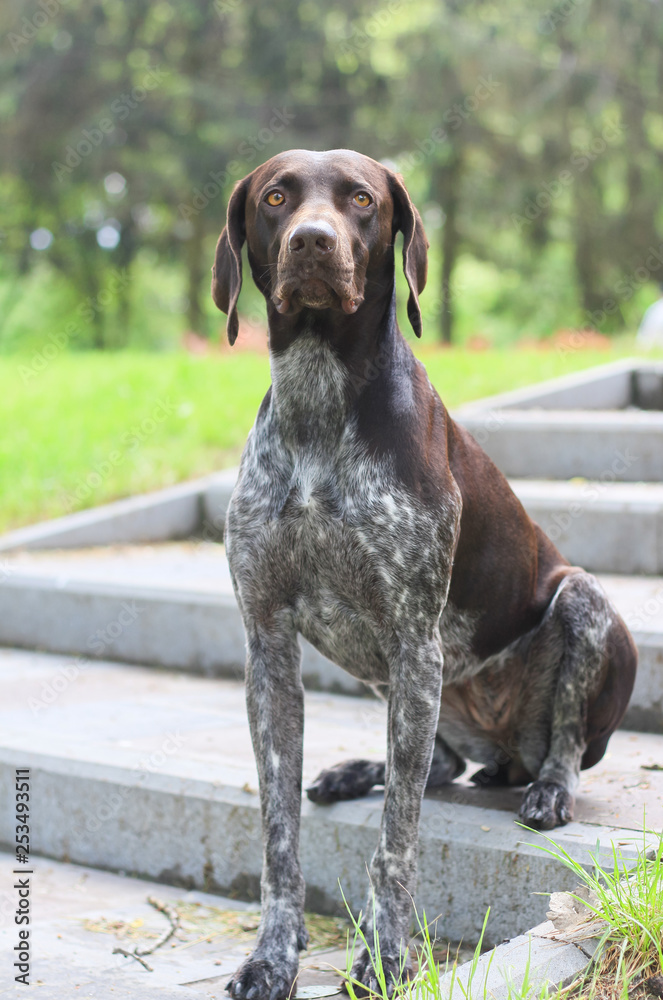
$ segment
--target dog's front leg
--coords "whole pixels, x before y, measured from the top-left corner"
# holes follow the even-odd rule
[[[244,1000],[278,1000],[287,996],[298,971],[298,951],[306,947],[308,937],[304,924],[303,912],[305,887],[299,859],[299,844],[303,743],[303,691],[300,672],[301,655],[296,632],[286,612],[280,617],[274,615],[268,626],[245,622],[247,637],[246,697],[250,727],[259,776],[263,845],[263,866],[261,884],[261,919],[255,950],[236,972],[227,987],[232,996]]]
[[[363,947],[353,963],[352,976],[368,988],[379,991],[374,965],[376,932],[389,994],[393,991],[406,951],[410,923],[411,899],[415,892],[419,822],[422,798],[430,768],[439,713],[442,679],[442,655],[439,635],[419,644],[402,643],[391,671],[388,717],[388,740],[384,806],[379,843],[370,866],[370,889],[363,929],[372,957]]]

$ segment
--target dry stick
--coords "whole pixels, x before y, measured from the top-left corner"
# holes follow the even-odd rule
[[[180,927],[180,917],[176,909],[154,897],[150,896],[146,899],[149,904],[167,917],[171,926],[149,947],[140,948],[136,946],[133,951],[128,951],[117,946],[112,953],[136,959],[148,971],[154,971],[142,957],[153,953],[170,939]]]
[[[120,947],[113,948],[112,954],[117,954],[137,960],[147,971],[154,971],[152,967],[139,955],[134,951],[130,952]]]

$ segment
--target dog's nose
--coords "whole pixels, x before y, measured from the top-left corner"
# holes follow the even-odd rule
[[[319,220],[314,222],[306,222],[298,224],[289,236],[288,247],[290,252],[299,255],[314,256],[320,258],[333,254],[337,244],[337,236],[333,228],[326,222]]]

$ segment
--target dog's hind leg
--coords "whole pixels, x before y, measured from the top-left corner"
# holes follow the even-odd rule
[[[626,629],[595,578],[584,572],[569,575],[562,584],[532,644],[530,652],[530,670],[554,670],[550,685],[552,700],[548,746],[542,751],[539,733],[533,733],[531,742],[525,730],[520,743],[521,756],[528,770],[537,777],[524,794],[519,817],[529,827],[548,829],[569,822],[573,815],[573,796],[588,747],[601,743],[604,749],[610,734],[619,724],[631,692],[635,670],[635,654]],[[624,642],[615,644],[615,636],[625,636]]]
[[[373,787],[385,784],[385,762],[359,759],[345,761],[321,772],[306,790],[308,798],[317,804],[330,804],[334,802],[354,799],[366,796]],[[465,762],[448,745],[441,737],[437,734],[426,789],[438,788],[451,782],[465,770]]]

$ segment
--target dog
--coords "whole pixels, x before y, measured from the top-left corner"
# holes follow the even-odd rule
[[[402,966],[416,877],[418,824],[423,791],[455,780],[469,759],[485,764],[474,779],[485,784],[526,785],[519,817],[528,826],[545,830],[570,821],[579,771],[601,760],[610,736],[622,718],[633,687],[637,658],[630,633],[593,576],[569,564],[526,513],[505,479],[468,432],[452,420],[399,329],[396,318],[394,240],[402,232],[408,319],[419,337],[422,325],[419,297],[426,282],[428,245],[421,219],[399,175],[365,155],[347,150],[317,152],[294,150],[273,157],[235,185],[216,252],[211,290],[215,304],[226,314],[229,343],[237,338],[244,242],[254,281],[266,300],[272,382],[249,435],[227,515],[225,539],[233,584],[247,635],[246,698],[259,779],[264,849],[261,920],[256,947],[226,987],[236,1000],[279,1000],[289,994],[307,938],[303,917],[304,883],[298,855],[302,775],[303,702],[298,635],[388,700],[387,762],[349,761],[323,771],[307,792],[315,803],[362,797],[377,783],[386,786],[379,842],[369,868],[373,894],[362,927],[369,943],[377,930],[390,992]],[[377,988],[370,953],[358,951],[351,975],[367,988]]]

